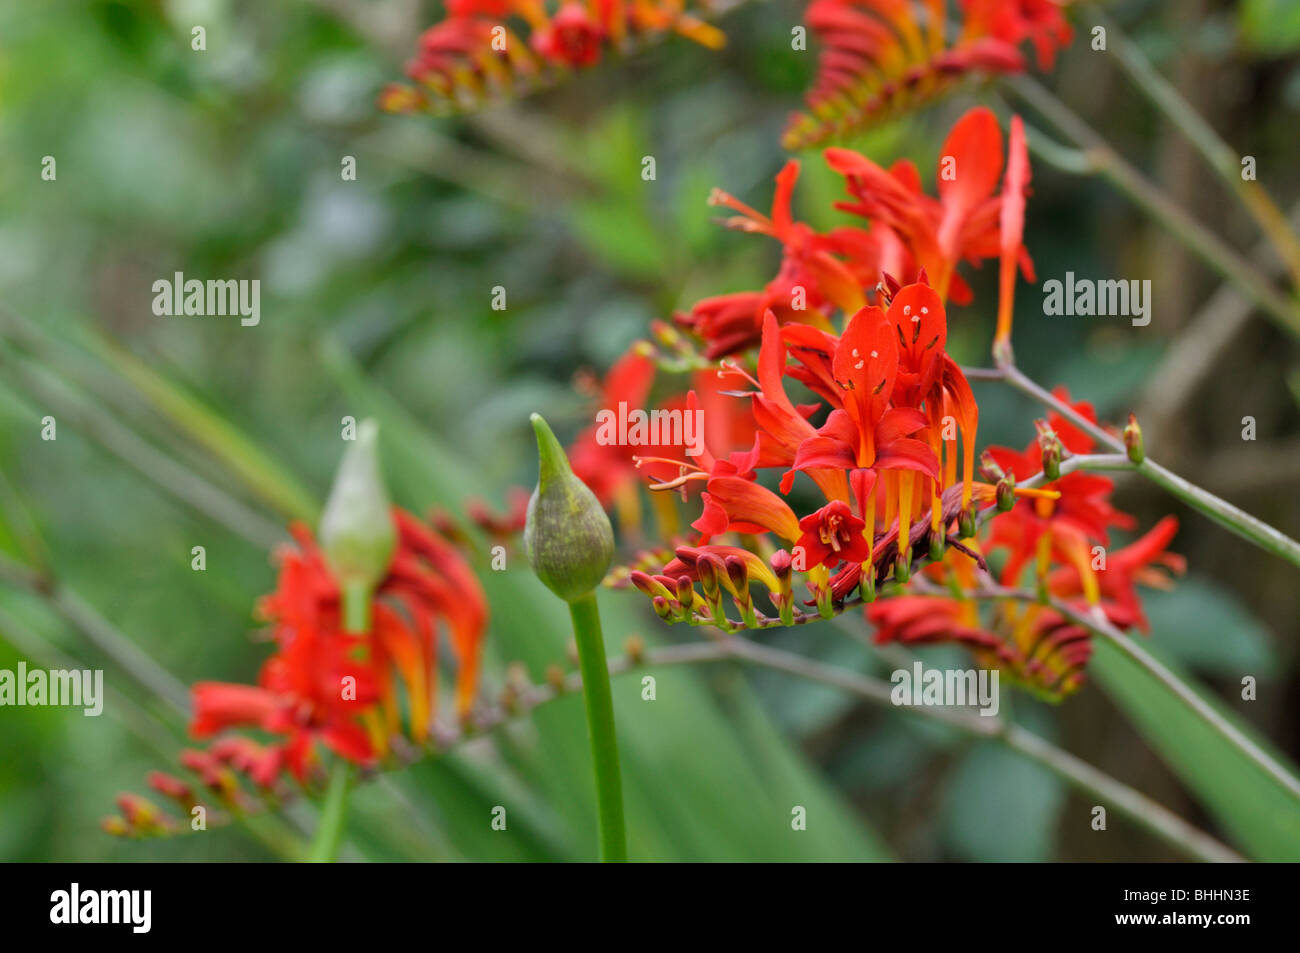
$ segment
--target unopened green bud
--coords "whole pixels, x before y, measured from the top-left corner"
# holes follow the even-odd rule
[[[1014,507],[1016,500],[1015,492],[1016,484],[1014,471],[1010,471],[998,483],[996,487],[996,504],[999,512],[1008,512]]]
[[[939,562],[944,558],[945,552],[945,538],[942,532],[937,533],[931,533],[929,538],[928,553],[930,560],[934,562]]]
[[[904,583],[910,580],[911,576],[911,570],[912,556],[910,547],[906,550],[899,553],[896,559],[894,573],[894,580],[900,583]]]
[[[962,539],[968,539],[975,536],[977,528],[977,524],[976,511],[974,506],[970,506],[961,511],[959,518],[959,532]]]
[[[345,452],[339,466],[319,525],[318,534],[323,554],[340,587],[344,629],[350,632],[367,632],[370,626],[370,605],[374,590],[386,575],[397,543],[397,535],[391,512],[391,504],[382,479],[378,450],[378,424],[368,419],[361,422],[354,440]]]
[[[1060,478],[1060,466],[1064,453],[1064,449],[1057,435],[1046,422],[1041,420],[1035,422],[1038,433],[1038,440],[1042,454],[1042,469],[1045,477],[1049,482]]]
[[[539,579],[559,597],[571,602],[591,592],[599,585],[613,563],[614,537],[609,519],[594,494],[573,472],[563,449],[544,419],[537,413],[531,416],[539,450],[539,483],[528,504],[524,541],[527,557]]]
[[[864,563],[862,569],[862,574],[860,582],[860,590],[863,601],[869,603],[875,602],[876,596],[876,568],[870,563]]]
[[[1145,458],[1144,443],[1142,431],[1134,414],[1130,414],[1127,425],[1123,432],[1123,438],[1128,457],[1134,464],[1142,464]]]

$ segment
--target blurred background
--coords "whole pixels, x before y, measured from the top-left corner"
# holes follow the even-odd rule
[[[461,511],[472,496],[500,504],[508,487],[536,479],[528,413],[542,409],[564,440],[592,421],[573,375],[605,368],[657,319],[709,295],[761,287],[776,271],[778,245],[718,228],[705,198],[715,185],[764,210],[784,156],[777,139],[811,76],[814,56],[789,49],[803,4],[781,0],[744,4],[721,22],[730,44],[718,55],[676,38],[540,95],[457,120],[381,115],[374,102],[441,8],[403,0],[191,0],[0,4],[0,668],[103,666],[110,696],[99,719],[61,708],[0,710],[0,860],[254,860],[270,855],[239,826],[171,840],[124,842],[98,830],[118,790],[142,790],[149,769],[170,770],[185,743],[182,717],[121,672],[124,658],[163,694],[201,678],[251,682],[267,652],[251,616],[255,599],[275,585],[269,554],[290,517],[313,519],[338,459],[340,418],[377,416],[392,496],[407,509]],[[1171,860],[1181,855],[1119,817],[1093,832],[1089,801],[1019,755],[782,675],[724,666],[659,670],[657,703],[641,703],[635,676],[615,685],[634,858],[697,860]],[[1044,385],[1064,384],[1114,422],[1137,409],[1152,457],[1293,535],[1300,534],[1300,344],[1217,293],[1219,278],[1102,181],[1035,163],[1026,238],[1040,277],[1150,278],[1155,310],[1145,329],[1111,318],[1044,318],[1040,289],[1021,283],[1014,345],[1021,366]],[[344,856],[369,859],[524,860],[594,858],[593,805],[580,701],[552,703],[525,722],[364,786],[356,796]],[[1148,595],[1152,651],[1199,682],[1291,759],[1300,755],[1300,687],[1295,652],[1300,593],[1293,571],[1139,481],[1121,482],[1116,499],[1145,529],[1171,511],[1183,522],[1174,546],[1191,568],[1174,592]],[[1284,0],[1113,4],[1111,14],[1230,144],[1258,159],[1259,179],[1285,209],[1300,198],[1294,135],[1300,116],[1300,8]],[[1278,810],[1228,810],[1241,795],[1239,768],[1193,736],[1176,734],[1119,659],[1098,653],[1087,686],[1058,708],[1015,696],[1013,717],[1253,856],[1298,856],[1277,832]],[[1192,214],[1266,270],[1254,227],[1190,148],[1089,44],[1087,10],[1075,17],[1077,39],[1044,82]],[[535,678],[565,659],[566,628],[518,558],[509,573],[483,573],[492,604],[486,689],[499,689],[503,663],[521,659]],[[1004,108],[998,88],[961,95],[852,142],[881,164],[911,157],[930,192],[940,143],[956,117],[977,100]],[[174,274],[261,279],[261,319],[154,316],[152,282]],[[857,615],[764,640],[885,678],[893,667],[859,642],[866,624]],[[950,349],[964,364],[988,363],[997,269],[964,270],[977,299],[950,314]],[[1039,409],[997,384],[978,384],[982,443],[1028,444]],[[637,594],[602,594],[611,652],[634,632],[656,645],[699,635],[661,627]],[[795,215],[822,229],[841,220],[830,208],[841,187],[816,152],[805,153]],[[1188,341],[1208,305],[1233,325],[1227,340]],[[510,809],[509,835],[489,829],[494,804]],[[808,807],[808,831],[790,830],[791,805]],[[1239,701],[1242,676],[1258,678],[1258,701]],[[924,657],[962,665],[962,653],[937,648]],[[190,50],[192,26],[204,25],[207,51]],[[191,570],[193,546],[206,547],[207,571]],[[42,157],[56,157],[57,180],[41,180]],[[644,155],[656,157],[656,181],[640,178]],[[45,416],[57,419],[57,441],[40,438]],[[356,181],[341,179],[344,156],[356,157]],[[1242,440],[1244,416],[1256,418],[1257,440]],[[506,288],[507,309],[491,309],[494,287]]]

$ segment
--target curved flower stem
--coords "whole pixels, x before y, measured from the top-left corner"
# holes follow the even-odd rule
[[[1025,375],[1014,364],[1004,363],[993,369],[972,369],[966,372],[969,379],[1001,380],[1047,406],[1101,443],[1116,451],[1116,455],[1088,455],[1070,458],[1062,462],[1062,472],[1073,459],[1072,469],[1096,469],[1131,470],[1143,476],[1240,537],[1300,568],[1300,543],[1275,528],[1149,459],[1137,464],[1128,460],[1123,442],[1100,426],[1086,418]],[[1038,483],[1026,482],[1031,487]]]
[[[1061,615],[1111,642],[1123,653],[1159,680],[1212,729],[1240,750],[1295,797],[1300,800],[1300,781],[1238,728],[1225,718],[1160,662],[1100,614],[1083,611],[1058,598],[1048,598],[1044,603],[1036,592],[993,585],[988,585],[962,594],[968,599],[1013,599],[1024,602],[1045,604]]]
[[[1109,47],[1128,76],[1148,100],[1182,132],[1258,223],[1287,265],[1293,284],[1300,287],[1300,243],[1283,214],[1259,183],[1241,178],[1241,156],[1225,142],[1170,82],[1159,73],[1136,45],[1125,36],[1108,16],[1094,8],[1091,16],[1106,29]]]
[[[347,797],[351,781],[352,769],[350,763],[341,758],[336,761],[331,771],[325,799],[322,805],[318,826],[308,853],[307,860],[313,863],[331,863],[336,860],[345,824]]]
[[[942,723],[970,737],[998,742],[1052,772],[1077,790],[1108,803],[1120,813],[1173,848],[1197,860],[1212,862],[1242,862],[1245,858],[1142,793],[1022,727],[962,709],[935,706],[901,707],[891,703],[891,684],[793,653],[725,634],[708,642],[692,642],[610,659],[606,678],[644,667],[699,664],[738,661],[827,685],[874,704],[912,717]],[[582,686],[582,679],[574,672],[560,685],[536,685],[521,691],[510,707],[495,706],[482,713],[472,726],[474,733],[494,729]],[[441,735],[439,751],[473,736],[456,727]]]
[[[591,746],[597,795],[600,855],[602,862],[627,862],[627,852],[620,768],[608,668],[595,593],[591,591],[569,603],[578,651],[589,736]]]
[[[1189,214],[1121,156],[1081,118],[1043,86],[1027,76],[1014,76],[1004,80],[1005,86],[1045,117],[1088,158],[1087,171],[1098,173],[1133,202],[1149,214],[1172,235],[1217,272],[1232,281],[1248,298],[1277,324],[1295,337],[1300,337],[1300,303],[1277,290],[1239,253]],[[1028,138],[1029,148],[1050,161],[1062,150],[1040,151],[1033,136]]]

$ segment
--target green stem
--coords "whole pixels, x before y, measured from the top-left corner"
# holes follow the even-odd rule
[[[1300,568],[1300,543],[1275,528],[1147,458],[1140,465],[1128,461],[1123,442],[1097,424],[1089,420],[1029,378],[1012,364],[1003,364],[989,372],[980,368],[971,379],[999,379],[1049,407],[1098,441],[1116,452],[1117,456],[1091,455],[1067,459],[1062,465],[1063,472],[1072,459],[1074,469],[1133,470],[1238,536]]]
[[[1084,611],[1059,598],[1049,598],[1045,601],[1034,591],[986,584],[981,588],[962,593],[963,598],[989,600],[1015,600],[1027,603],[1045,604],[1062,616],[1112,643],[1117,649],[1167,687],[1178,699],[1210,728],[1254,763],[1294,797],[1300,800],[1300,781],[1286,768],[1214,708],[1175,674],[1108,620],[1103,613]]]
[[[1209,266],[1236,285],[1249,300],[1280,327],[1295,337],[1300,337],[1300,306],[1295,299],[1279,292],[1247,259],[1199,222],[1129,163],[1071,109],[1038,82],[1026,76],[1015,76],[1004,80],[1005,87],[1036,110],[1072,142],[1087,159],[1087,170],[1098,174],[1154,219],[1174,237]],[[1029,137],[1029,148],[1050,162],[1061,149],[1041,151],[1041,140]]]
[[[1113,22],[1099,10],[1093,10],[1094,19],[1106,29],[1110,46],[1118,62],[1138,89],[1187,138],[1260,226],[1285,261],[1295,283],[1300,286],[1300,244],[1282,212],[1257,182],[1243,179],[1240,155],[1225,142],[1175,87],[1158,72],[1135,44],[1129,41]]]
[[[307,856],[308,861],[314,863],[333,863],[337,856],[345,824],[347,797],[351,779],[351,766],[347,761],[339,759],[332,769],[324,802],[321,811],[318,826]]]
[[[361,580],[349,580],[342,589],[342,610],[344,631],[356,634],[367,634],[370,630],[372,588],[368,581]]]
[[[627,862],[627,853],[620,769],[609,676],[595,592],[590,592],[569,603],[578,651],[597,793],[600,855],[602,862]]]
[[[1134,468],[1137,472],[1207,516],[1236,535],[1300,568],[1300,543],[1273,527],[1147,458]]]

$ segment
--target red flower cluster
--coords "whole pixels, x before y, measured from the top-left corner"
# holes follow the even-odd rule
[[[811,606],[829,617],[858,591],[882,641],[957,641],[1050,698],[1077,687],[1090,651],[1089,632],[1055,607],[1002,598],[987,613],[981,599],[933,596],[1019,586],[1028,567],[1034,567],[1038,592],[1067,603],[1070,611],[1100,611],[1117,627],[1145,626],[1134,585],[1165,580],[1156,567],[1180,572],[1183,561],[1165,551],[1177,524],[1168,518],[1135,544],[1106,556],[1110,528],[1132,529],[1134,521],[1110,505],[1111,480],[1075,469],[1049,480],[1043,463],[1093,451],[1091,435],[1055,414],[1039,424],[1041,438],[1023,453],[994,447],[983,456],[982,481],[974,479],[979,410],[964,372],[948,353],[947,295],[969,297],[955,269],[961,259],[1001,258],[998,345],[1007,343],[1016,269],[1032,267],[1021,241],[1029,170],[1021,124],[1014,119],[1002,194],[994,194],[1002,170],[1002,138],[991,112],[977,108],[958,121],[943,150],[956,164],[956,178],[941,177],[938,199],[921,194],[910,166],[885,170],[847,149],[827,149],[826,160],[844,176],[852,201],[837,204],[868,219],[869,230],[841,229],[824,236],[792,218],[789,203],[798,165],[783,169],[770,217],[718,192],[714,200],[738,212],[729,225],[776,238],[785,250],[780,274],[763,292],[711,299],[677,321],[718,363],[732,410],[720,412],[735,426],[735,406],[748,404],[748,441],[690,459],[636,456],[658,490],[702,486],[694,537],[665,559],[649,553],[625,573],[665,620],[742,629],[792,623],[810,615],[794,605],[793,573],[803,574]],[[923,566],[916,593],[874,601],[880,585],[909,583],[915,566]],[[820,495],[821,503],[795,511],[791,496],[800,473]],[[765,616],[749,598],[755,581],[767,589],[777,617]],[[1002,558],[999,582],[989,575],[985,554]],[[812,404],[796,404],[790,382],[817,398]],[[1055,396],[1095,425],[1093,409]],[[881,264],[886,260],[910,280],[900,285]],[[733,599],[741,621],[728,617],[722,602]],[[794,308],[794,296],[803,294],[807,309]],[[615,470],[602,465],[597,481]]]
[[[1027,66],[1019,46],[1028,41],[1035,47],[1040,68],[1051,69],[1057,49],[1069,44],[1073,34],[1061,11],[1065,3],[1052,0],[961,0],[959,26],[947,24],[947,0],[812,0],[805,21],[823,45],[814,86],[806,96],[808,111],[793,117],[784,137],[784,146],[792,150],[811,146],[864,128],[946,94],[969,75],[1020,72]]]
[[[389,751],[392,738],[403,735],[418,744],[428,739],[436,709],[439,629],[445,630],[457,664],[455,707],[460,716],[468,713],[476,692],[482,642],[487,622],[487,602],[478,580],[455,548],[408,512],[392,510],[399,542],[390,564],[372,599],[370,633],[350,633],[342,625],[340,588],[309,530],[300,524],[290,528],[297,544],[278,553],[280,572],[276,590],[259,601],[258,616],[269,622],[276,652],[264,663],[256,685],[204,681],[194,684],[191,733],[197,740],[222,735],[205,750],[183,751],[181,761],[221,803],[237,808],[244,802],[238,778],[243,775],[259,790],[271,790],[286,772],[302,784],[310,781],[319,765],[321,745],[354,764],[370,766]],[[104,827],[122,833],[159,832],[167,827],[156,808],[131,794],[126,818],[110,818]],[[149,785],[187,809],[195,802],[191,786],[178,779],[155,772]],[[255,730],[272,736],[265,744],[240,734],[222,734],[232,729]]]
[[[675,32],[711,48],[720,48],[726,40],[720,31],[684,9],[682,0],[559,0],[448,0],[448,16],[421,35],[417,56],[407,65],[407,73],[416,85],[390,84],[381,95],[381,106],[389,111],[412,112],[452,107],[464,100],[474,102],[552,77],[556,72],[587,68],[598,64],[607,48],[620,49],[635,41]]]
[[[992,522],[982,541],[985,551],[1005,554],[999,582],[1008,588],[1018,585],[1031,565],[1039,592],[1083,611],[1101,611],[1110,623],[1120,628],[1148,629],[1135,586],[1166,587],[1169,573],[1182,573],[1185,560],[1165,550],[1179,526],[1175,517],[1166,517],[1133,544],[1109,553],[1109,528],[1133,529],[1135,520],[1109,503],[1113,482],[1102,475],[1073,471],[1045,485],[1058,495],[1023,502]],[[1081,684],[1091,647],[1088,630],[1052,607],[1001,602],[987,627],[982,626],[974,602],[940,597],[911,597],[884,601],[868,607],[867,618],[877,626],[877,641],[924,642],[951,640],[965,644],[1051,698],[1066,694]],[[990,447],[985,458],[999,477],[1035,476],[1042,471],[1043,445],[1037,440],[1022,453],[1003,447]],[[1057,414],[1050,414],[1045,429],[1066,455],[1091,453],[1096,442],[1087,434]],[[926,569],[932,582],[968,590],[973,580],[962,565],[946,562]],[[1090,403],[1070,403],[1063,389],[1054,395],[1093,424],[1097,419]]]
[[[970,110],[958,121],[942,146],[937,174],[938,198],[924,194],[915,165],[901,160],[887,170],[858,153],[843,149],[827,149],[824,160],[844,178],[849,197],[835,207],[867,219],[869,227],[840,227],[822,235],[792,217],[791,200],[800,165],[791,160],[780,173],[769,217],[716,189],[710,201],[740,213],[726,224],[739,230],[768,235],[783,244],[781,270],[762,292],[745,292],[704,299],[689,312],[675,316],[678,326],[703,340],[706,357],[711,359],[737,353],[758,344],[764,314],[771,310],[781,325],[796,323],[829,332],[832,313],[854,314],[868,302],[868,292],[890,275],[904,282],[915,282],[923,272],[940,299],[968,304],[973,296],[956,269],[960,262],[1002,257],[1011,264],[1010,281],[1017,263],[1032,281],[1032,263],[1021,242],[1023,200],[1028,186],[1028,158],[1018,120],[1013,126],[1010,153],[1003,178],[1003,137],[994,113],[983,107]]]

